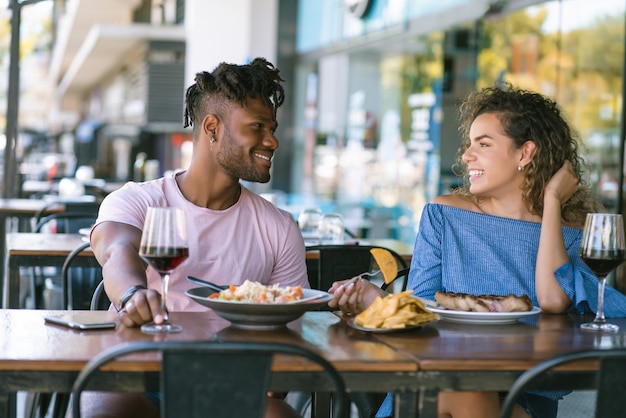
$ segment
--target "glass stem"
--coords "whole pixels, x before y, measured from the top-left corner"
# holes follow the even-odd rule
[[[162,309],[164,313],[164,323],[165,323],[169,322],[169,315],[166,302],[167,298],[167,294],[169,285],[169,280],[170,276],[169,273],[166,273],[161,275],[162,292],[161,299],[161,303]]]
[[[605,281],[606,277],[598,277],[598,292],[596,316],[593,322],[596,323],[606,323],[603,307],[604,299]]]

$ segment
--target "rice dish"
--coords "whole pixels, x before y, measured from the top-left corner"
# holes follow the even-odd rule
[[[277,283],[267,286],[257,282],[247,280],[241,285],[230,285],[228,289],[211,294],[208,298],[253,303],[265,303],[269,304],[276,303],[284,303],[295,302],[303,298],[303,294],[301,286],[290,286],[280,287]]]

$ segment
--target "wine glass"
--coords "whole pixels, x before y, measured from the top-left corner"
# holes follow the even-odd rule
[[[319,236],[322,243],[327,244],[344,244],[345,224],[343,218],[339,213],[332,213],[323,215],[323,216],[319,224]]]
[[[621,214],[598,213],[592,213],[587,215],[584,228],[580,251],[581,258],[598,278],[598,296],[596,316],[592,322],[582,324],[581,328],[585,330],[615,332],[620,328],[616,325],[607,323],[603,312],[605,282],[606,276],[623,262],[625,253],[625,244],[623,218]]]
[[[318,208],[306,208],[298,215],[298,225],[306,243],[315,245],[319,243],[319,225],[323,215],[322,210]]]
[[[162,308],[165,314],[163,323],[159,324],[151,323],[142,325],[141,330],[147,333],[157,333],[178,332],[182,330],[181,326],[170,323],[166,304],[170,273],[188,257],[187,227],[185,219],[185,214],[182,209],[173,207],[148,207],[140,244],[139,255],[151,266],[160,273],[162,287],[161,300]]]

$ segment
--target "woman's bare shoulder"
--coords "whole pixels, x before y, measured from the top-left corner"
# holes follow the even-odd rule
[[[447,194],[445,195],[441,195],[433,199],[432,203],[444,205],[454,207],[460,209],[474,211],[480,211],[475,201],[471,197],[467,196],[460,195],[454,194]]]

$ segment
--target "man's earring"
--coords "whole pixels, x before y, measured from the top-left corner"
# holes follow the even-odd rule
[[[212,144],[216,142],[216,138],[213,136],[210,141],[211,145]]]

